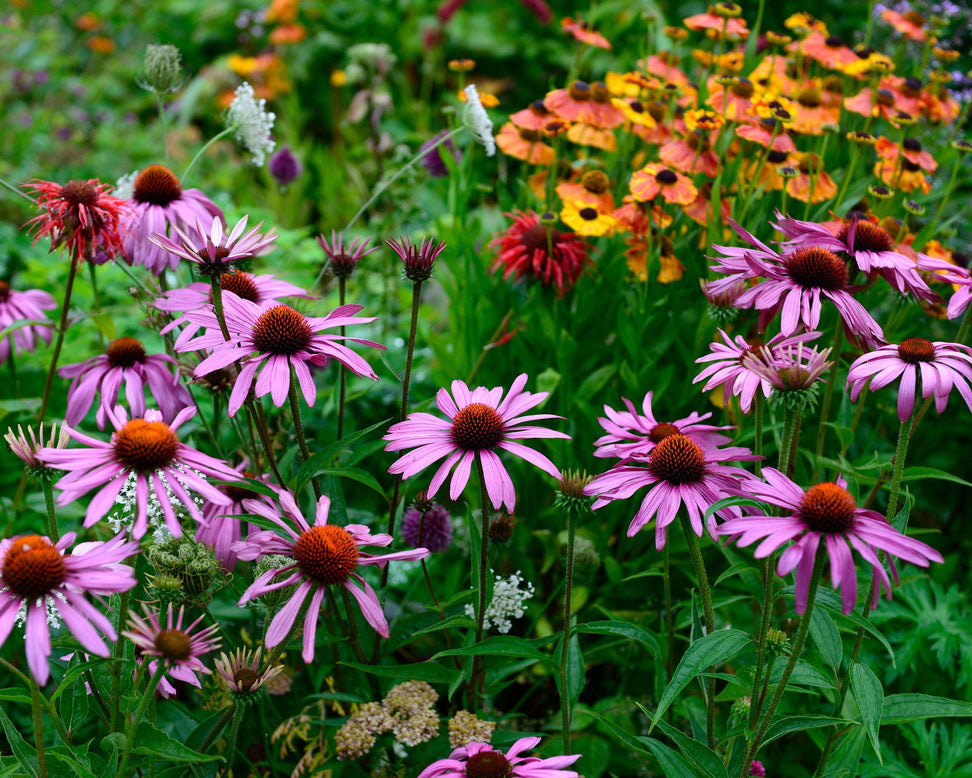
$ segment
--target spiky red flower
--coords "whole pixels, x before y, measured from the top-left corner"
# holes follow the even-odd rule
[[[111,258],[122,249],[118,220],[131,209],[126,202],[107,193],[112,188],[96,179],[72,180],[63,185],[35,178],[24,186],[34,192],[40,213],[27,223],[28,229],[37,229],[35,243],[45,236],[51,239],[51,251],[65,244],[73,260],[77,261],[85,259],[97,249]]]
[[[587,251],[587,244],[574,233],[562,232],[552,227],[553,218],[548,222],[533,211],[528,212],[516,211],[505,214],[514,220],[508,229],[497,234],[489,244],[490,248],[500,250],[491,268],[494,272],[502,268],[504,278],[530,276],[540,281],[546,286],[553,285],[560,297],[575,284],[590,262]]]

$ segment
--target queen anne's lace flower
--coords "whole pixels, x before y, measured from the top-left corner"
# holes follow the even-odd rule
[[[494,156],[496,151],[496,143],[492,133],[493,123],[483,106],[476,87],[473,83],[465,87],[466,102],[463,112],[463,123],[477,142],[483,145],[486,149],[487,156]]]
[[[491,626],[504,635],[512,628],[512,619],[522,617],[525,612],[525,602],[534,596],[535,590],[533,583],[526,582],[526,589],[520,589],[520,585],[525,580],[518,571],[507,578],[497,575],[493,587],[493,596],[486,610],[484,624],[488,630]],[[466,613],[470,618],[474,618],[474,610],[472,604],[466,604]]]
[[[234,99],[229,108],[227,125],[235,130],[236,137],[253,155],[253,163],[258,166],[263,166],[266,154],[274,151],[275,143],[270,134],[276,118],[274,113],[266,111],[266,101],[255,97],[254,89],[248,82],[244,82],[236,90]]]

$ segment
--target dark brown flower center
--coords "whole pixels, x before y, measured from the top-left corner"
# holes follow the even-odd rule
[[[880,226],[869,221],[857,220],[853,246],[849,247],[854,251],[884,252],[892,250],[894,246],[894,241],[890,234]],[[847,242],[850,234],[851,224],[846,224],[840,228],[836,237],[843,242]]]
[[[596,209],[589,207],[585,207],[578,211],[579,215],[585,220],[590,221],[596,221],[598,217],[598,212]]]
[[[931,342],[923,338],[914,337],[906,339],[898,346],[898,355],[902,360],[911,364],[917,364],[920,362],[933,362],[935,358],[934,346]]]
[[[222,264],[223,260],[230,254],[230,250],[224,246],[215,246],[213,252],[214,256],[211,260],[208,249],[204,249],[196,252],[200,259],[205,264]]]
[[[5,302],[9,299],[11,288],[8,283],[0,280],[0,302]]]
[[[924,25],[926,21],[925,16],[916,10],[911,10],[902,15],[906,20],[920,27]]]
[[[290,355],[306,348],[312,336],[312,330],[305,316],[289,306],[282,304],[269,309],[260,316],[253,330],[253,340],[257,349],[263,352],[278,355]]]
[[[97,189],[91,184],[86,181],[80,180],[71,180],[61,188],[61,194],[64,199],[76,207],[82,205],[91,207],[97,204],[99,197]]]
[[[894,106],[895,102],[894,95],[889,90],[883,89],[879,89],[875,94],[874,100],[876,104],[888,107]]]
[[[253,687],[260,678],[261,674],[247,667],[243,667],[236,670],[234,674],[234,679],[240,691],[245,693],[249,693]]]
[[[857,506],[853,498],[846,490],[834,483],[826,482],[815,485],[808,489],[801,501],[799,514],[811,530],[829,534],[844,532],[851,527],[855,511]]]
[[[609,103],[611,99],[611,93],[603,82],[598,81],[593,83],[591,86],[591,94],[594,101],[600,103]]]
[[[770,150],[767,155],[767,161],[774,165],[778,165],[784,162],[788,158],[788,153],[784,151],[780,151]]]
[[[705,474],[705,456],[699,446],[681,433],[675,433],[666,437],[658,443],[651,453],[648,467],[654,475],[661,479],[674,484],[694,483],[702,480]]]
[[[902,159],[901,164],[903,169],[908,172],[918,172],[921,168],[920,164],[914,163],[907,159]]]
[[[830,48],[840,48],[844,46],[842,38],[836,35],[833,35],[828,37],[825,41],[825,45]]]
[[[582,176],[581,183],[586,190],[594,194],[603,194],[608,188],[610,184],[610,180],[606,174],[600,171],[593,170],[587,172]]]
[[[750,98],[754,93],[755,87],[751,80],[747,78],[739,78],[730,85],[729,90],[734,96],[742,98]]]
[[[138,339],[124,337],[112,341],[108,346],[106,352],[109,365],[113,367],[129,368],[138,363],[145,362],[146,354],[144,347]]]
[[[537,224],[525,231],[520,237],[520,242],[531,254],[538,250],[545,252],[548,250],[548,236],[546,227],[541,224]],[[549,244],[551,246],[556,246],[561,233],[555,229],[551,229]]]
[[[305,577],[323,584],[335,584],[344,582],[357,567],[358,559],[358,548],[352,536],[343,528],[333,525],[314,526],[302,533],[294,546],[293,555],[301,572]]]
[[[669,423],[659,423],[654,426],[649,433],[649,437],[651,441],[657,444],[672,435],[676,434],[680,434],[680,430],[673,424]]]
[[[658,172],[655,177],[658,183],[666,186],[671,185],[676,183],[678,179],[677,174],[672,170],[665,168]]]
[[[500,415],[494,407],[481,403],[471,403],[457,412],[452,424],[452,439],[462,449],[468,451],[475,451],[491,449],[503,440],[505,425]]]
[[[820,106],[822,102],[822,96],[820,90],[815,87],[807,87],[800,92],[797,97],[797,102],[802,106],[809,108],[815,108]]]
[[[510,763],[502,753],[497,751],[482,751],[469,758],[465,764],[465,775],[469,778],[508,778],[511,770]]]
[[[573,100],[581,102],[592,100],[592,93],[591,86],[583,81],[577,80],[572,83],[568,89],[568,94]]]
[[[171,464],[178,450],[179,439],[165,422],[137,418],[129,421],[113,435],[113,447],[116,460],[130,470],[141,473],[153,472]]]
[[[258,288],[252,276],[246,273],[238,271],[233,271],[223,274],[220,278],[220,284],[222,291],[229,291],[241,298],[253,302],[259,302],[261,298]]]
[[[538,130],[522,128],[517,128],[518,133],[522,140],[532,143],[535,143],[539,141],[543,138],[543,134]]]
[[[644,104],[637,100],[634,100],[629,103],[629,107],[634,113],[641,114],[646,111]]]
[[[165,206],[173,201],[181,198],[182,190],[179,180],[171,170],[164,165],[151,165],[140,172],[134,181],[133,198],[136,202]]]
[[[154,646],[163,658],[174,661],[185,661],[191,657],[191,640],[184,631],[177,629],[162,629],[155,638]]]
[[[66,577],[67,572],[61,553],[45,538],[35,535],[28,535],[14,539],[8,549],[0,570],[3,585],[16,596],[22,598],[30,605],[47,593],[60,588]]]
[[[847,286],[849,277],[847,265],[838,255],[828,249],[820,247],[802,247],[793,252],[786,260],[786,269],[790,278],[805,289],[817,288],[829,291],[840,290]]]
[[[657,122],[661,122],[664,118],[668,109],[665,102],[655,101],[648,105],[647,109],[650,116]]]
[[[906,138],[902,144],[903,148],[909,151],[914,152],[919,152],[923,149],[919,140],[914,138]]]

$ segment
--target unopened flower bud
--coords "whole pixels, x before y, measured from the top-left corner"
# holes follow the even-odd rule
[[[174,93],[180,91],[184,85],[181,72],[181,53],[176,46],[169,44],[149,44],[146,48],[144,59],[145,79],[139,84],[144,88],[157,94]]]

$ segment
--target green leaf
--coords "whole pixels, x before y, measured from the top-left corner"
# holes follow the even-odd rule
[[[810,634],[824,658],[835,673],[839,671],[842,660],[842,643],[839,632],[832,616],[824,610],[815,608],[811,614]]]
[[[707,635],[695,641],[684,654],[661,698],[649,728],[649,733],[677,696],[691,680],[710,667],[729,660],[751,643],[751,639],[748,634],[739,630],[720,630],[712,634]]]
[[[881,715],[881,724],[898,724],[932,718],[972,717],[972,702],[962,701],[914,693],[888,695],[884,700]]]
[[[653,656],[657,656],[660,651],[656,638],[649,632],[641,627],[626,621],[618,620],[604,620],[575,625],[573,633],[580,633],[621,636],[639,641],[646,645],[650,650]]]
[[[380,484],[371,473],[359,468],[349,467],[337,467],[335,468],[327,468],[317,471],[316,475],[328,475],[347,478],[361,483],[375,491],[383,497],[386,496]],[[297,483],[297,491],[300,491],[306,485],[307,481]]]
[[[457,613],[443,620],[439,620],[431,626],[412,632],[408,637],[409,641],[420,636],[448,629],[462,628],[475,629],[477,623],[463,613]]]
[[[777,739],[784,737],[793,732],[801,732],[808,729],[832,726],[847,726],[856,725],[856,722],[840,718],[820,715],[796,715],[776,719],[768,728],[762,742],[764,746]]]
[[[295,480],[297,487],[293,490],[299,493],[311,478],[332,463],[340,453],[349,448],[353,444],[389,422],[389,418],[351,434],[313,454],[299,469]]]
[[[439,652],[432,657],[432,662],[440,657],[453,656],[487,655],[492,656],[509,656],[553,663],[552,658],[541,652],[530,642],[522,638],[506,635],[499,635],[490,637],[474,645],[461,648],[452,649]]]
[[[16,727],[6,714],[0,705],[0,721],[11,749],[21,767],[31,775],[38,776],[37,759],[35,749],[25,741]]]
[[[181,742],[171,737],[147,721],[141,721],[135,736],[132,751],[133,755],[156,757],[168,761],[196,763],[221,760],[224,758],[217,754],[205,754],[197,752],[187,747]]]
[[[928,467],[913,466],[904,468],[901,481],[905,482],[929,479],[935,479],[948,481],[967,486],[972,487],[972,483],[950,473],[936,468]]]
[[[754,507],[763,510],[765,504],[750,498],[739,496],[734,496],[721,499],[709,506],[704,513],[703,520],[707,519],[712,514],[727,507],[734,506],[743,506]]]
[[[347,662],[340,663],[363,672],[382,677],[407,680],[421,680],[431,683],[449,683],[456,671],[455,671],[429,661],[414,664],[394,665],[372,665]]]
[[[578,639],[575,635],[568,641],[566,672],[566,694],[568,705],[571,709],[577,702],[585,683],[585,669]],[[563,698],[564,694],[562,676],[559,670],[554,674],[558,692]],[[562,648],[562,641],[557,644],[555,653],[559,658]]]
[[[29,706],[32,705],[31,695],[19,689],[0,689],[0,700],[23,703]]]
[[[659,730],[673,741],[683,756],[690,762],[697,773],[712,778],[720,778],[728,774],[720,756],[705,744],[694,739],[662,720],[658,724]],[[639,705],[646,714],[651,715],[644,707]]]
[[[114,340],[116,337],[116,333],[114,317],[110,314],[104,313],[98,314],[91,314],[90,318],[106,340]]]
[[[697,778],[688,763],[677,753],[656,740],[632,736],[614,722],[594,710],[585,708],[584,715],[589,716],[599,723],[608,734],[635,752],[641,754],[650,754],[656,759],[661,767],[666,778]]]
[[[617,366],[612,363],[600,368],[589,374],[574,393],[573,402],[578,405],[582,406],[607,383],[617,370]]]
[[[860,711],[862,720],[872,745],[880,763],[883,764],[880,748],[879,731],[884,699],[883,687],[876,675],[868,666],[857,661],[850,669],[850,678],[851,688]]]
[[[560,382],[562,378],[561,374],[549,367],[537,376],[537,391],[542,392],[553,393]]]

